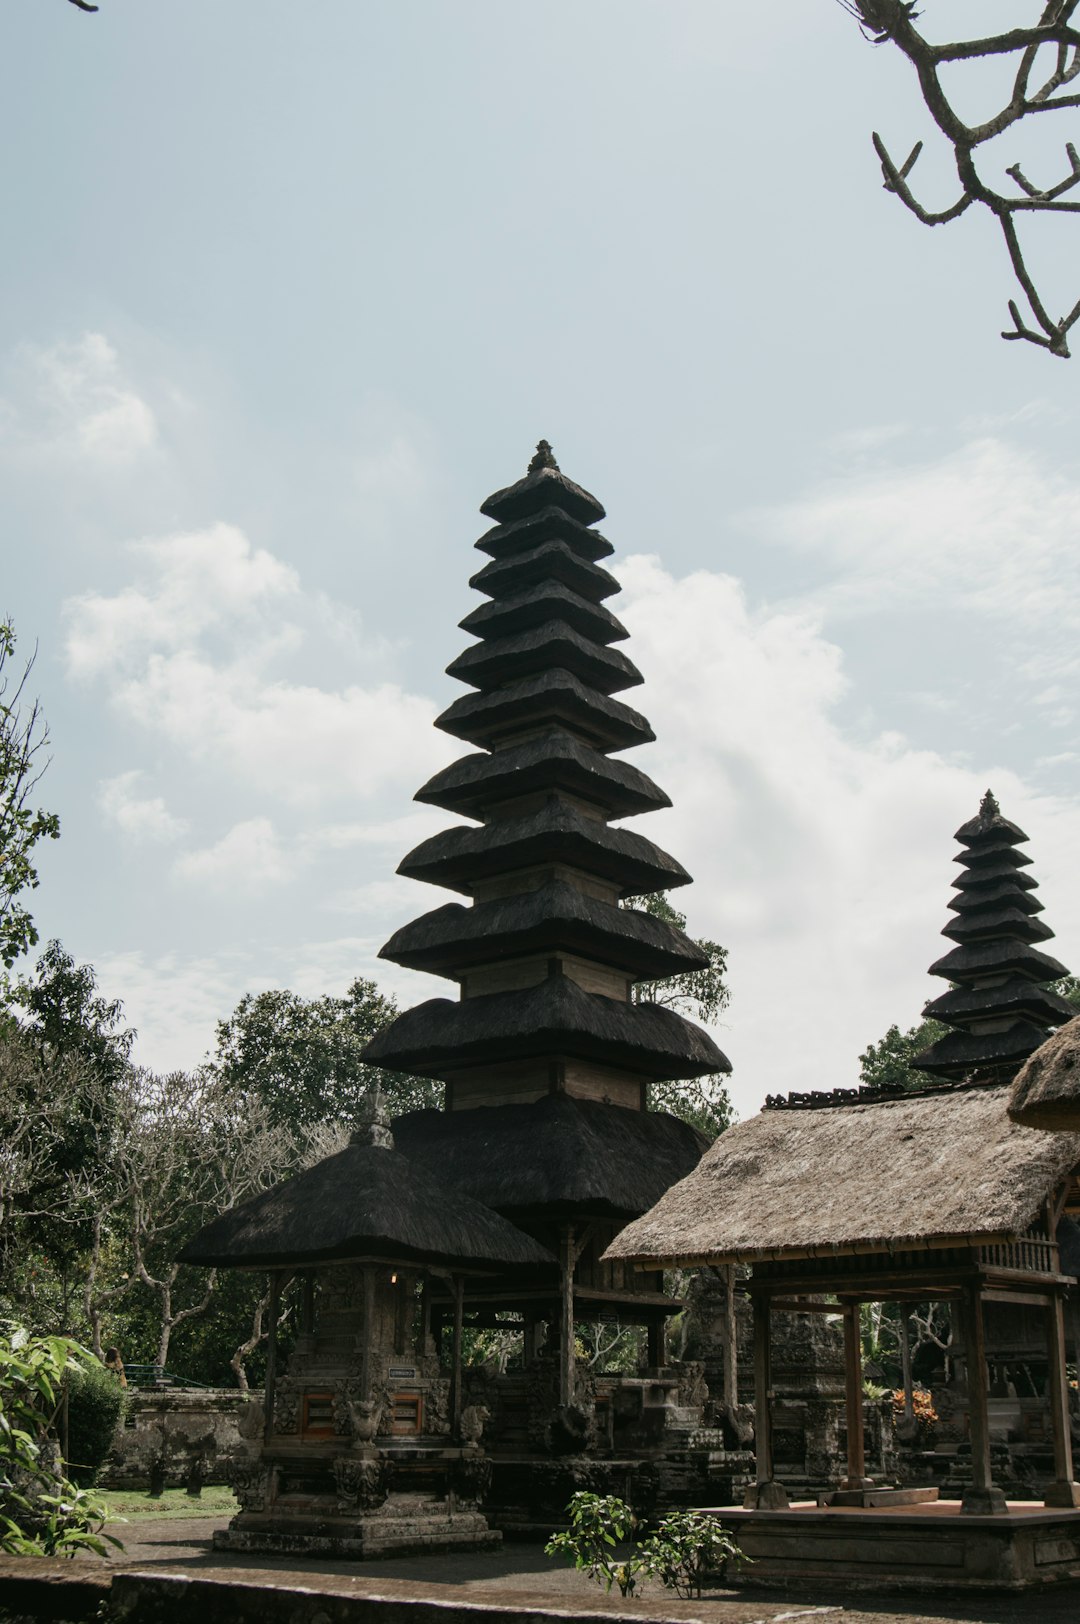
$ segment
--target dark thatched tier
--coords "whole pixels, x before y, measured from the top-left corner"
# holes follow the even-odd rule
[[[553,506],[585,525],[590,525],[603,519],[606,511],[596,497],[568,478],[554,465],[533,468],[521,479],[489,496],[480,506],[481,513],[503,525],[534,516],[549,506]]]
[[[561,792],[579,797],[603,809],[608,817],[618,817],[670,807],[672,801],[646,774],[624,762],[608,758],[560,730],[553,730],[491,753],[480,753],[462,758],[436,774],[416,792],[414,799],[456,813],[479,816],[495,803],[539,792]]]
[[[1000,939],[982,943],[966,943],[955,948],[931,965],[928,973],[950,980],[963,980],[969,977],[999,972],[1018,973],[1036,981],[1056,980],[1069,974],[1067,968],[1055,958],[1024,942]]]
[[[691,1175],[669,1191],[653,1209],[618,1235],[604,1256],[657,1267],[671,1263],[724,1263],[945,1245],[1020,1235],[1038,1218],[1044,1202],[1080,1161],[1080,1136],[1043,1134],[1013,1125],[1006,1112],[1007,1087],[986,1087],[907,1096],[886,1102],[801,1111],[769,1110],[724,1132]]]
[[[1020,860],[1029,865],[1032,860],[1026,854],[1011,851],[1003,856],[972,869],[966,869],[955,878],[952,884],[961,893],[979,894],[984,887],[988,889],[1004,882],[1015,888],[1027,891],[1037,888],[1037,883],[1032,876],[1023,872],[1017,866]]]
[[[558,582],[548,581],[509,596],[479,605],[459,621],[460,628],[478,637],[489,639],[515,635],[554,620],[561,620],[586,638],[605,645],[625,640],[629,634],[616,616],[599,604],[592,602]]]
[[[557,667],[568,670],[602,693],[610,694],[641,684],[643,679],[636,666],[620,651],[584,638],[565,622],[554,620],[526,632],[473,645],[456,658],[446,669],[448,674],[478,689],[487,690]]]
[[[972,910],[949,922],[940,933],[957,942],[973,942],[1004,938],[1031,943],[1052,939],[1055,933],[1042,921],[1036,918],[1026,909],[1009,907],[990,910]]]
[[[1034,894],[1036,883],[1030,876],[1018,874],[1007,878],[997,878],[986,882],[984,876],[979,877],[984,881],[975,888],[957,888],[957,895],[946,904],[950,910],[968,916],[983,912],[991,912],[1003,907],[1015,908],[1029,915],[1043,912],[1043,905]]]
[[[627,705],[587,687],[570,673],[558,669],[485,693],[471,692],[454,701],[436,720],[435,726],[450,734],[486,748],[495,748],[503,737],[533,726],[565,725],[603,752],[654,741],[655,735],[645,717]]]
[[[554,864],[569,866],[617,885],[623,898],[690,884],[690,876],[678,861],[636,832],[606,825],[553,798],[545,807],[527,817],[507,819],[484,827],[461,826],[443,831],[419,844],[397,865],[399,875],[471,894],[474,884],[494,876]]]
[[[974,1072],[992,1071],[999,1067],[1017,1065],[1025,1059],[1046,1039],[1046,1029],[1024,1019],[1017,1019],[1005,1029],[981,1034],[963,1030],[950,1031],[917,1055],[918,1068],[932,1075],[962,1077]]]
[[[975,846],[965,848],[953,858],[954,862],[972,870],[994,867],[1003,862],[1010,862],[1016,866],[1029,866],[1032,860],[1028,855],[1018,850],[1007,837],[1002,836]]]
[[[554,1261],[548,1251],[488,1208],[454,1188],[434,1167],[423,1166],[395,1151],[356,1144],[219,1216],[199,1231],[179,1255],[182,1262],[227,1267],[259,1267],[372,1257],[401,1262],[415,1261],[470,1268],[545,1265]]]
[[[485,1107],[448,1113],[426,1110],[397,1118],[392,1126],[402,1153],[479,1201],[505,1214],[541,1210],[547,1215],[634,1216],[650,1208],[674,1182],[685,1177],[697,1163],[708,1142],[689,1125],[665,1113],[641,1112],[560,1095],[550,1095],[532,1104]]]
[[[549,541],[560,540],[585,561],[595,562],[612,554],[615,548],[601,533],[582,524],[558,507],[549,506],[526,518],[492,528],[477,540],[474,547],[497,560],[513,558]]]
[[[1022,976],[1012,976],[990,987],[955,987],[925,1005],[923,1016],[961,1025],[964,1017],[973,1020],[985,1019],[989,1016],[1010,1016],[1031,1018],[1036,1024],[1051,1025],[1072,1017],[1075,1011],[1065,998]]]
[[[1032,1054],[1018,1074],[1008,1104],[1010,1118],[1030,1128],[1075,1134],[1080,1127],[1080,1017],[1074,1017]]]
[[[680,930],[644,912],[611,906],[588,896],[567,882],[554,882],[529,892],[465,907],[455,903],[433,911],[397,930],[378,956],[413,969],[452,977],[473,965],[559,950],[577,954],[625,971],[635,979],[655,979],[705,968],[708,957]]]
[[[507,558],[492,560],[470,578],[469,586],[494,598],[502,598],[549,580],[558,581],[596,604],[620,591],[619,582],[608,571],[581,557],[564,541],[548,541]]]
[[[458,1002],[433,998],[401,1014],[364,1048],[364,1062],[393,1070],[445,1079],[460,1069],[525,1059],[574,1058],[630,1071],[648,1079],[688,1079],[732,1069],[728,1060],[702,1028],[665,1008],[650,1003],[633,1004],[587,992],[566,976],[556,975],[537,985],[514,991],[480,995]]]
[[[1026,843],[1029,838],[1019,827],[1001,814],[992,796],[988,791],[980,812],[956,831],[954,838],[967,847],[985,849]]]

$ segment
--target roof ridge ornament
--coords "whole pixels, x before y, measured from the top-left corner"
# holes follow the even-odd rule
[[[999,804],[991,789],[987,788],[979,806],[979,820],[986,823],[1001,815]]]
[[[545,439],[541,439],[537,445],[535,454],[529,463],[527,473],[532,474],[547,469],[559,471],[559,466],[554,456],[550,443]]]
[[[394,1150],[394,1140],[390,1125],[390,1111],[380,1083],[377,1079],[374,1084],[365,1094],[358,1108],[355,1128],[350,1137],[350,1146],[361,1146]]]

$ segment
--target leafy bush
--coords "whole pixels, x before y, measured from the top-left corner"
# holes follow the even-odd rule
[[[623,1596],[634,1594],[639,1576],[653,1577],[685,1599],[699,1593],[704,1574],[748,1561],[736,1543],[711,1515],[687,1511],[668,1514],[645,1541],[635,1544],[632,1540],[638,1524],[631,1507],[619,1498],[580,1491],[573,1496],[567,1509],[570,1529],[554,1534],[545,1545],[545,1554],[566,1557],[578,1569],[587,1572],[609,1592],[616,1584]]]
[[[110,1451],[115,1432],[126,1406],[126,1395],[113,1373],[96,1363],[68,1371],[68,1458],[66,1464],[69,1477],[78,1487],[87,1488],[94,1483]]]
[[[98,1364],[92,1355],[70,1339],[59,1337],[31,1338],[25,1330],[15,1328],[0,1336],[0,1552],[18,1555],[73,1556],[79,1549],[107,1555],[106,1544],[117,1546],[121,1542],[102,1532],[107,1513],[104,1505],[94,1494],[66,1480],[54,1432],[65,1375]]]

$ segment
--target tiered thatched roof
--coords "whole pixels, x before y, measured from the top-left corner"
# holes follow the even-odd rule
[[[1071,1133],[1080,1132],[1080,1017],[1074,1017],[1042,1045],[1027,1061],[1017,1076],[1008,1106],[1010,1118],[1030,1128]]]
[[[1028,836],[1002,814],[991,792],[987,790],[977,815],[958,830],[960,875],[954,883],[957,894],[949,906],[954,915],[941,933],[959,945],[931,966],[930,973],[954,983],[949,991],[927,1005],[923,1014],[943,1022],[952,1029],[918,1056],[914,1066],[935,1076],[958,1080],[972,1076],[1003,1081],[1013,1078],[1022,1062],[1044,1042],[1051,1030],[1073,1015],[1072,1006],[1045,985],[1067,973],[1064,966],[1034,945],[1052,938],[1054,933],[1036,916],[1042,911],[1033,878],[1023,872],[1031,859],[1018,849]]]
[[[1017,1126],[1007,1117],[1007,1086],[983,1086],[875,1103],[800,1110],[769,1110],[724,1132],[690,1175],[668,1191],[651,1211],[622,1231],[606,1252],[608,1258],[634,1261],[651,1268],[678,1263],[712,1264],[939,1247],[1021,1234],[1037,1219],[1042,1203],[1080,1163],[1080,1134],[1052,1135]]]
[[[204,1227],[179,1255],[182,1262],[216,1266],[262,1268],[370,1258],[487,1270],[551,1264],[552,1254],[493,1211],[458,1190],[434,1168],[423,1167],[395,1151],[368,1145],[352,1145],[317,1165],[226,1212]]]

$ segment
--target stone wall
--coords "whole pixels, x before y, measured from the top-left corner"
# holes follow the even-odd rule
[[[163,1463],[165,1486],[178,1487],[189,1483],[193,1468],[203,1483],[226,1483],[229,1464],[240,1448],[237,1420],[245,1401],[261,1403],[262,1393],[253,1391],[248,1399],[236,1389],[188,1390],[161,1388],[130,1390],[126,1415],[114,1436],[113,1449],[99,1479],[100,1486],[110,1488],[147,1488],[156,1465]]]

